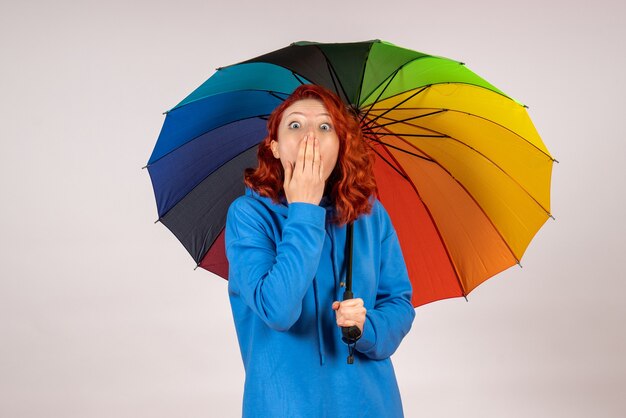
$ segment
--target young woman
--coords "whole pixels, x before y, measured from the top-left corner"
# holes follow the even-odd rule
[[[317,85],[302,85],[274,111],[268,120],[268,136],[258,147],[258,168],[245,171],[246,194],[232,203],[228,213],[225,233],[226,251],[229,262],[229,295],[246,376],[243,403],[243,417],[368,417],[403,417],[401,399],[390,357],[410,330],[415,314],[411,301],[412,291],[396,233],[384,208],[378,199],[373,173],[373,157],[364,141],[357,120],[336,95]],[[353,223],[353,299],[342,301],[346,270],[345,252],[347,223]],[[342,327],[356,326],[362,334],[354,345],[354,364],[347,363],[348,345],[342,339]]]

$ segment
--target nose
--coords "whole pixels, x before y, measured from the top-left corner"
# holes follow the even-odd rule
[[[298,144],[299,146],[307,137],[310,141],[313,138],[312,133],[307,131],[305,132],[304,132],[299,141]]]

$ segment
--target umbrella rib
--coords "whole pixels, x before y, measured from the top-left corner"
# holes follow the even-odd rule
[[[427,204],[423,199],[414,183],[406,173],[393,155],[385,148],[390,158],[395,162],[398,167],[398,170],[384,158],[382,159],[386,162],[393,168],[402,172],[401,176],[406,179],[423,205],[430,219],[448,259],[452,267],[463,296],[467,302],[467,294],[464,286],[460,278],[460,274],[454,261],[447,247],[436,221],[433,216]],[[380,155],[370,144],[366,144],[372,149],[379,155]]]
[[[319,45],[315,45],[315,46],[323,56],[325,60],[336,92],[341,91],[337,87],[338,82],[345,99],[349,100],[348,96],[335,70],[330,61],[324,52]],[[337,82],[335,82],[335,78]]]
[[[198,260],[193,260],[196,262],[196,266],[194,270],[199,266],[201,262],[217,239],[218,239],[222,229],[216,234],[214,239],[212,243],[208,246],[206,251],[201,255],[200,255]],[[203,239],[202,248],[205,248],[205,244],[206,244],[210,235],[210,231],[206,231],[205,235]]]
[[[280,97],[277,93],[277,92],[269,90],[257,90],[260,91],[265,91],[270,95],[275,98],[279,100],[284,101],[285,99],[284,97]]]
[[[371,51],[372,47],[375,43],[373,42],[369,44],[369,48],[367,52],[367,56],[363,63],[363,66],[360,80],[361,80],[359,88],[357,94],[357,98],[355,102],[356,103],[351,104],[358,115],[358,107],[360,102],[360,98],[365,74],[365,70],[367,66],[367,62],[369,58]]]
[[[336,92],[339,92],[339,89],[337,87],[337,83],[339,83],[341,90],[346,98],[347,101],[347,95],[344,90],[343,87],[340,82],[334,73],[334,72],[328,61],[328,59],[326,59],[327,68],[328,68],[334,88]],[[335,82],[336,77],[337,79]]]
[[[194,267],[194,271],[195,270],[200,266],[201,262],[211,249],[215,243],[219,238],[220,235],[225,228],[225,226],[221,228],[220,228],[219,232],[215,235],[215,237],[210,245],[206,247],[206,250],[201,255],[198,260],[194,260],[196,263],[196,267]],[[209,235],[208,230],[203,241],[203,249],[208,239],[210,234]]]
[[[378,127],[382,127],[391,125],[408,121],[421,118],[428,116],[434,115],[439,113],[443,113],[447,111],[449,109],[441,109],[426,114],[415,116],[409,118],[398,120],[393,119],[389,118],[384,118],[387,119],[392,120],[392,122],[381,124],[377,124],[374,126]]]
[[[557,162],[557,160],[542,150],[534,144],[525,138],[521,135],[509,128],[499,123],[478,115],[453,109],[448,109],[440,108],[439,111],[453,112],[458,113],[463,113],[469,116],[484,120],[488,122],[498,126],[510,132],[516,136],[521,140],[534,148],[539,152],[554,162]],[[389,118],[384,118],[395,122],[390,123],[377,125],[375,126],[386,126],[391,125],[397,123],[404,122],[401,120],[397,121],[393,119]],[[406,107],[399,110],[423,110],[427,108],[410,108]],[[388,111],[394,110],[398,110],[394,107],[387,109],[388,108],[376,109],[379,110],[387,110],[384,114],[388,113]],[[409,125],[429,130],[435,132],[434,130],[417,125],[408,124]],[[434,112],[427,115],[432,115],[439,112]],[[442,134],[446,137],[450,137],[448,135]],[[405,136],[413,136],[408,134]],[[382,118],[383,114],[380,115]],[[411,118],[405,120],[410,120]]]
[[[390,144],[385,143],[378,139],[373,137],[368,136],[367,138],[373,142],[377,142],[387,147],[393,148],[400,151],[408,154],[415,157],[422,159],[426,161],[435,162],[434,160],[401,148]]]
[[[377,97],[369,106],[370,107],[377,102],[387,88],[391,81],[397,74],[400,71],[406,66],[419,60],[430,58],[441,60],[449,61],[458,63],[459,65],[466,66],[463,62],[448,58],[435,56],[423,53],[424,55],[414,58],[397,67],[393,74],[392,74],[386,79],[381,81],[372,91],[373,94],[387,79],[387,84]],[[398,94],[402,94],[404,92],[400,92],[394,95],[388,97],[393,97]],[[370,97],[371,93],[365,98]],[[391,79],[388,78],[391,77]]]
[[[551,213],[547,210],[534,198],[530,192],[517,181],[508,173],[497,164],[476,149],[453,137],[444,135],[443,136],[435,135],[410,135],[397,133],[399,134],[377,134],[380,136],[394,136],[403,137],[407,136],[414,137],[448,138],[461,144],[475,152],[488,161],[506,175],[538,205],[549,217],[553,217]],[[440,164],[435,161],[413,153],[395,146],[388,144],[376,139],[372,140],[377,141],[386,146],[389,146],[405,153],[436,163],[441,166]]]
[[[204,135],[215,130],[226,126],[233,123],[240,122],[245,120],[258,118],[260,119],[267,120],[267,117],[269,117],[269,114],[262,115],[257,115],[243,118],[231,121],[227,123],[202,132],[189,140],[179,145],[160,157],[144,167],[143,168],[149,167],[153,165],[170,154],[179,149],[199,138]]]
[[[292,74],[297,81],[301,83],[301,85],[308,84],[303,81],[304,80],[306,79],[301,78],[297,73],[292,70],[291,71]]]
[[[398,138],[409,146],[421,152],[429,158],[451,177],[465,192],[474,202],[481,211],[485,217],[492,226],[514,258],[519,265],[520,261],[515,254],[504,237],[502,235],[498,228],[494,225],[490,217],[488,216],[483,208],[475,198],[459,180],[455,177],[439,162],[414,144],[409,143],[404,139],[400,137]],[[391,137],[395,134],[390,133]]]
[[[440,135],[436,135],[418,134],[398,133],[394,135],[408,137],[432,138],[446,138],[450,136],[448,136],[444,134]],[[380,135],[372,131],[366,131],[368,132],[364,132],[364,134],[375,135]]]
[[[410,179],[406,174],[393,164],[390,162],[384,157],[375,149],[371,145],[367,144],[375,153],[393,169],[403,178],[409,182],[410,183],[411,183]]]
[[[402,67],[398,67],[394,72],[388,79],[387,83],[381,91],[378,96],[374,101],[374,103],[376,103],[390,84],[395,77],[396,75]],[[359,122],[361,124],[365,120],[373,106],[369,106],[368,110],[364,113]],[[382,83],[376,87],[378,88]]]
[[[386,114],[394,110],[399,106],[416,96],[431,86],[429,85],[423,87],[400,102],[388,109],[386,111],[370,120],[362,126],[362,129],[370,129],[373,123],[378,119],[382,117]]]
[[[235,91],[260,91],[271,92],[271,90],[260,88],[243,88],[245,89],[240,89],[225,91],[221,91],[215,92],[207,96],[202,96],[181,105],[176,105],[172,108],[161,113],[165,115],[173,111],[180,109],[209,97],[219,94],[227,93]],[[302,84],[307,84],[306,79],[302,77],[297,75],[292,69],[278,64],[272,63],[262,62],[264,63],[273,65],[277,67],[283,68],[288,71],[292,73],[298,82]],[[226,67],[221,67],[216,70],[218,71],[233,66],[247,64],[244,62],[241,63],[233,64]],[[305,79],[305,82],[301,81]],[[288,95],[290,93],[284,93]]]
[[[205,252],[201,255],[200,260],[201,261],[196,261],[196,266],[194,267],[194,271],[199,267],[202,261],[210,251],[213,246],[217,241],[222,233],[225,229],[225,225],[224,227],[220,228],[219,232],[216,235],[213,241],[207,248]],[[221,277],[226,280],[228,280],[228,278],[223,277],[205,267],[205,269],[215,274],[219,277]],[[205,243],[207,241],[208,235],[205,239]],[[228,258],[226,261],[228,265]]]
[[[256,147],[260,144],[258,143],[249,147],[241,152],[230,159],[223,162],[220,166],[215,168],[212,172],[207,174],[205,177],[198,181],[196,185],[195,185],[183,196],[161,216],[157,220],[155,223],[158,222],[164,223],[161,221],[181,202],[199,185],[203,182],[215,172],[229,163],[235,158],[240,155]]]
[[[417,136],[424,137],[434,137],[449,138],[457,142],[470,149],[482,157],[497,168],[508,177],[522,190],[533,200],[549,217],[554,218],[552,214],[540,203],[536,200],[534,196],[523,186],[508,173],[503,169],[496,163],[476,149],[453,137],[449,136],[437,136],[417,135],[395,134],[391,134],[391,136],[396,136],[400,137],[409,136],[413,137]],[[403,149],[391,145],[380,141],[381,144],[394,148],[414,156],[434,162],[441,166],[435,161],[415,154]],[[390,135],[384,134],[378,136],[388,136]]]
[[[552,214],[522,185],[506,171],[491,159],[475,148],[459,139],[452,136],[441,133],[432,129],[411,123],[407,123],[408,125],[440,134],[441,135],[425,135],[413,134],[391,133],[391,135],[402,137],[419,137],[448,138],[468,148],[485,159],[487,161],[497,168],[508,177],[522,190],[549,216],[553,218]],[[383,136],[387,136],[387,134],[383,134]]]
[[[438,85],[447,84],[461,84],[476,87],[485,90],[487,90],[492,93],[497,94],[507,99],[512,101],[518,105],[528,109],[528,106],[519,102],[493,86],[496,90],[489,89],[484,86],[478,84],[462,81],[443,81],[439,82],[435,82],[421,87],[430,87]],[[412,89],[408,89],[410,90],[405,90],[384,98],[384,100],[388,100],[398,96],[406,93]],[[372,107],[376,105],[376,102],[373,102],[366,107]],[[414,89],[420,88],[418,85],[413,88]]]

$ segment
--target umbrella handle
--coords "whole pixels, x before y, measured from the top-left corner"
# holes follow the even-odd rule
[[[354,325],[349,327],[342,327],[342,336],[343,334],[342,340],[348,344],[352,344],[356,342],[361,336],[361,332],[357,326]],[[350,290],[346,290],[343,295],[343,300],[352,299],[353,295]]]
[[[353,233],[353,223],[351,222],[347,224],[346,236],[346,260],[347,264],[346,287],[343,296],[343,300],[351,299],[353,298],[352,287],[352,257],[353,253],[352,249]],[[361,336],[361,332],[357,326],[352,326],[348,327],[342,327],[342,339],[348,346],[348,353],[347,364],[353,364],[354,360],[354,355],[353,355],[356,342]]]
[[[343,335],[342,339],[345,343],[350,344],[355,343],[361,336],[361,332],[358,327],[353,325],[354,326],[346,327],[342,327],[342,333]]]

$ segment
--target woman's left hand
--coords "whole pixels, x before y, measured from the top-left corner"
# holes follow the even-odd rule
[[[356,325],[362,333],[366,315],[366,310],[363,299],[359,298],[354,298],[352,299],[348,299],[340,302],[338,301],[333,302],[332,307],[336,314],[336,320],[338,327],[348,327]]]

